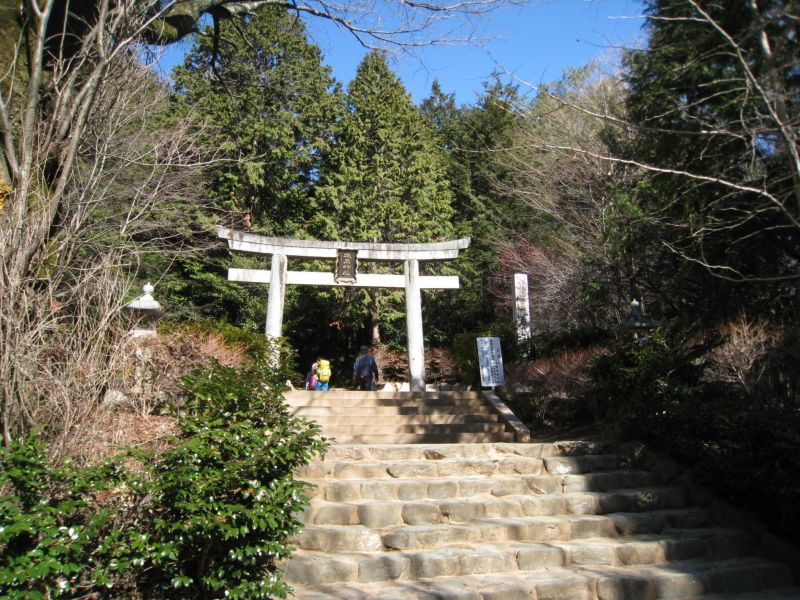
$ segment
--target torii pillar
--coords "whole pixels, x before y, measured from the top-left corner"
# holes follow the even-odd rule
[[[219,226],[218,237],[227,239],[231,250],[271,256],[271,271],[255,269],[229,269],[228,280],[270,284],[265,332],[268,337],[277,338],[281,335],[286,284],[386,288],[405,288],[408,348],[409,382],[411,391],[425,391],[424,352],[421,300],[421,289],[459,289],[459,281],[457,276],[419,276],[419,264],[420,260],[443,260],[456,258],[460,250],[469,246],[469,237],[447,242],[427,243],[387,244],[357,242],[301,240],[268,237],[242,232]],[[334,272],[287,271],[288,256],[336,259]],[[368,260],[404,263],[404,274],[362,274],[357,271],[358,260]]]

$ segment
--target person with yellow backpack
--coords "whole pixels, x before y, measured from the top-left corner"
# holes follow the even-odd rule
[[[331,374],[331,370],[330,361],[325,359],[319,358],[316,364],[316,384],[315,389],[318,391],[328,391]]]

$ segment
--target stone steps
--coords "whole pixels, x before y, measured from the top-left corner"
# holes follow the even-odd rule
[[[542,444],[498,443],[343,444],[331,446],[324,460],[314,461],[296,474],[310,484],[310,504],[301,517],[306,528],[291,541],[297,549],[283,567],[300,600],[347,599],[423,599],[640,600],[722,598],[733,592],[754,592],[753,600],[770,600],[769,588],[777,589],[775,599],[800,598],[800,588],[791,588],[792,574],[788,567],[754,557],[754,538],[743,532],[714,526],[706,509],[690,505],[687,492],[679,486],[663,486],[657,474],[631,467],[628,457],[610,452],[606,443],[577,441]]]
[[[324,460],[410,460],[437,460],[447,458],[505,458],[509,456],[526,456],[534,458],[580,456],[598,454],[606,449],[606,445],[598,442],[556,442],[554,443],[527,443],[523,444],[507,443],[446,444],[438,445],[399,445],[395,444],[381,445],[338,445],[329,447]]]
[[[311,462],[296,474],[301,478],[322,479],[332,477],[339,479],[397,479],[412,474],[415,479],[469,476],[486,476],[507,474],[524,475],[573,475],[612,471],[628,464],[627,457],[616,455],[591,455],[575,457],[538,457],[519,454],[496,457],[460,457],[456,455],[450,457],[443,454],[425,458],[416,458],[375,460],[329,459]]]
[[[297,476],[303,479],[307,478],[318,479],[328,478],[343,479],[392,479],[412,477],[417,478],[434,478],[468,476],[488,476],[500,474],[540,475],[544,473],[543,459],[524,457],[515,457],[502,460],[459,459],[386,461],[377,461],[371,462],[361,461],[335,460],[310,463],[298,471]]]
[[[367,423],[362,423],[351,415],[332,415],[328,414],[310,415],[302,415],[293,413],[297,416],[302,416],[316,421],[322,425],[332,427],[337,429],[342,426],[352,426],[360,423],[361,431],[370,431],[375,427],[398,425],[416,425],[435,426],[457,424],[484,423],[500,423],[500,416],[495,414],[447,415],[438,415],[424,414],[412,415],[370,416]],[[386,445],[380,443],[374,445]]]
[[[329,406],[302,406],[294,408],[292,412],[294,416],[310,417],[351,415],[357,418],[362,419],[368,424],[367,417],[379,416],[388,417],[401,415],[414,416],[425,415],[460,416],[465,414],[464,407],[451,404],[443,405],[380,406],[335,405]],[[487,415],[492,414],[489,408],[482,406],[472,410],[468,414],[477,415]]]
[[[576,566],[571,568],[555,567],[498,574],[467,574],[447,577],[421,578],[408,581],[369,583],[340,583],[315,589],[298,587],[295,594],[296,600],[443,600],[668,600],[693,600],[714,593],[759,591],[766,587],[778,587],[774,592],[760,592],[762,600],[796,598],[798,588],[779,589],[792,583],[789,569],[775,563],[751,558],[722,560],[697,560],[652,566]],[[721,598],[750,598],[755,596],[726,596]]]
[[[501,497],[453,497],[438,499],[403,500],[392,498],[338,501],[319,500],[307,509],[302,519],[306,525],[353,525],[362,524],[370,527],[433,524],[447,522],[454,523],[477,518],[498,517],[520,517],[591,514],[602,515],[617,512],[642,512],[657,509],[685,508],[687,501],[685,492],[679,488],[659,488],[641,488],[612,493],[588,493],[529,495],[505,495]],[[385,525],[376,525],[375,513],[381,514],[380,520]]]
[[[511,431],[491,431],[485,432],[437,433],[384,433],[380,434],[368,433],[360,434],[338,433],[329,433],[326,438],[336,443],[349,444],[391,443],[406,444],[418,444],[439,443],[443,444],[491,442],[496,441],[511,442],[515,441],[517,434]]]
[[[447,398],[457,401],[467,401],[481,398],[481,393],[474,391],[421,392],[368,391],[358,391],[333,389],[325,392],[298,390],[291,390],[284,392],[284,399],[291,404],[297,402],[305,404],[310,402],[332,400],[338,401],[343,400],[348,401],[367,402],[378,399],[396,403],[411,400],[421,400],[426,401]]]
[[[503,433],[509,430],[507,425],[495,421],[483,422],[475,421],[475,422],[456,424],[438,424],[436,428],[437,434],[468,433],[488,432]],[[374,435],[390,435],[394,433],[403,433],[430,434],[430,425],[425,423],[413,424],[401,424],[393,423],[391,424],[379,425],[371,424],[369,434]],[[363,433],[364,429],[362,425],[341,424],[337,428],[341,434],[352,434]]]
[[[485,401],[477,396],[464,399],[455,399],[451,397],[407,398],[392,398],[370,397],[354,398],[350,396],[336,396],[331,393],[318,392],[321,395],[305,398],[297,397],[288,400],[288,404],[293,407],[391,407],[450,406],[482,408],[486,406]]]
[[[340,584],[322,587],[317,591],[299,590],[295,597],[299,600],[319,600],[336,598],[341,600],[444,599],[499,600],[529,599],[548,600],[618,599],[623,600],[658,600],[662,599],[691,600],[705,596],[706,591],[744,590],[787,579],[786,574],[775,569],[774,564],[761,561],[731,561],[721,561],[684,571],[679,564],[668,567],[619,568],[598,566],[568,569],[558,568],[501,575],[466,575],[381,584]],[[797,587],[769,592],[761,592],[756,595],[712,596],[716,598],[731,598],[771,600],[797,598]]]
[[[658,479],[654,474],[643,471],[613,471],[605,473],[597,473],[578,475],[495,476],[490,478],[480,477],[452,477],[445,479],[416,478],[327,480],[323,479],[305,479],[314,486],[309,491],[309,496],[333,502],[368,500],[385,500],[389,499],[412,500],[459,498],[481,495],[496,497],[525,494],[537,495],[582,493],[587,494],[601,494],[613,490],[621,494],[628,490],[642,489],[658,485]]]
[[[610,566],[651,565],[697,558],[728,559],[749,551],[751,544],[750,537],[736,530],[709,529],[705,530],[677,530],[668,535],[651,535],[633,536],[627,539],[601,538],[558,542],[466,545],[378,554],[371,552],[339,553],[335,556],[318,552],[306,551],[300,553],[289,563],[285,578],[291,583],[311,583],[325,585],[334,583],[387,581],[488,573],[509,573],[557,567],[600,565]]]
[[[356,392],[341,390],[318,392],[297,390],[285,394],[292,415],[316,421],[320,426],[323,436],[340,444],[446,444],[500,442],[513,442],[527,439],[527,432],[519,431],[507,421],[504,411],[498,408],[497,401],[490,401],[484,396],[476,392]]]
[[[508,517],[479,517],[474,515],[477,504],[455,503],[451,507],[457,518],[450,522],[431,522],[436,517],[431,505],[421,504],[411,505],[406,517],[391,504],[370,503],[361,507],[367,509],[359,512],[360,521],[366,524],[330,525],[307,525],[304,530],[293,542],[298,548],[324,552],[422,549],[457,544],[486,544],[532,540],[542,542],[667,532],[673,529],[697,528],[708,524],[707,512],[702,508],[665,509],[643,513],[611,513],[607,515],[564,515]],[[406,519],[424,524],[408,525]]]

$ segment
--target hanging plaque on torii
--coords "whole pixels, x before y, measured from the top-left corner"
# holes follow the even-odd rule
[[[286,284],[405,289],[410,390],[425,391],[423,330],[422,326],[421,289],[459,289],[458,276],[419,276],[419,262],[426,260],[445,260],[457,258],[459,252],[470,245],[469,237],[445,242],[423,243],[379,243],[303,240],[268,237],[217,226],[218,237],[226,239],[231,250],[271,256],[271,270],[229,268],[228,280],[269,284],[269,290],[265,332],[268,337],[278,338],[281,334]],[[335,259],[334,272],[287,271],[288,256],[308,258]],[[358,273],[358,261],[404,262],[404,274]]]
[[[338,249],[336,259],[334,280],[336,284],[343,285],[351,285],[357,283],[357,250],[352,250]]]

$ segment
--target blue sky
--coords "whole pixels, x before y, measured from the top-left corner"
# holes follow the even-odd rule
[[[392,69],[398,74],[415,101],[419,102],[429,94],[433,80],[438,79],[445,93],[455,93],[457,104],[472,104],[493,70],[507,71],[519,80],[533,84],[558,79],[566,68],[581,66],[594,59],[608,56],[614,48],[642,45],[644,37],[641,28],[642,3],[634,0],[532,0],[527,6],[507,6],[481,18],[477,24],[484,47],[457,45],[434,46],[418,50],[416,58],[396,52],[391,61]],[[329,22],[311,18],[307,23],[311,40],[322,48],[326,63],[332,67],[334,76],[345,85],[349,83],[366,51],[351,35],[338,30]],[[185,42],[169,50],[162,62],[163,69],[178,61],[189,45]]]

